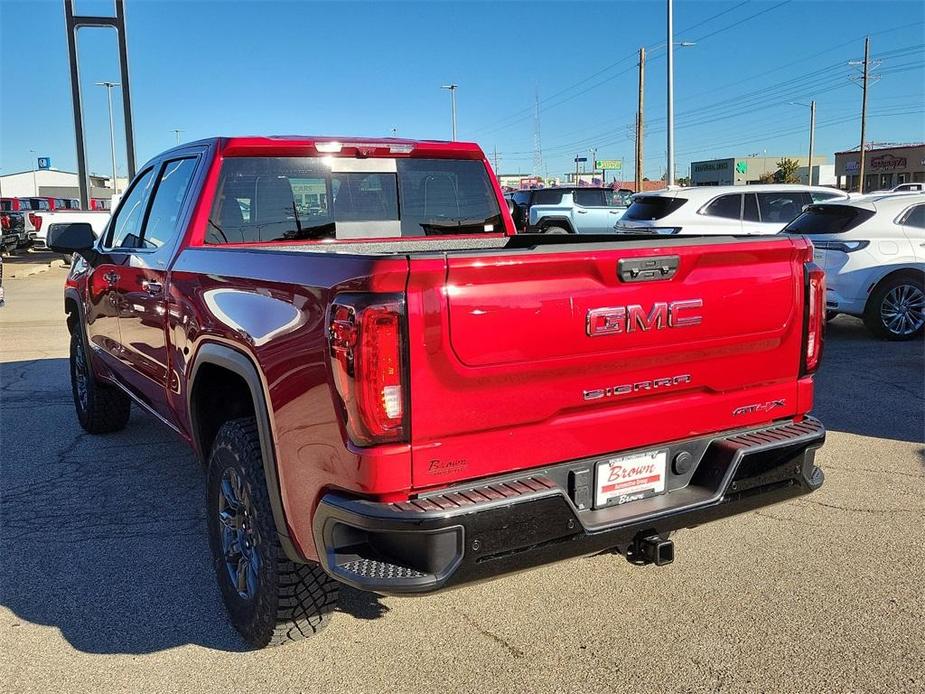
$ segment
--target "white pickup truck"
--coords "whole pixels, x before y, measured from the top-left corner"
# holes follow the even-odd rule
[[[51,228],[57,224],[84,222],[90,224],[97,238],[102,234],[111,216],[111,210],[91,211],[67,210],[33,213],[38,222],[35,229],[29,232],[28,236],[32,248],[43,250],[47,248],[46,239]]]

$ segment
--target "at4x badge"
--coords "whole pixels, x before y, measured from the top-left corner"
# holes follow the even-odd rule
[[[786,403],[786,399],[782,398],[763,402],[765,403],[757,403],[739,407],[733,410],[733,416],[737,416],[742,415],[761,412],[768,412],[778,408],[784,407]]]

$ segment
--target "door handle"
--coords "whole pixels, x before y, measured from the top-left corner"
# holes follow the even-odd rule
[[[576,212],[579,214],[586,214],[589,212],[586,210],[580,209],[576,209]]]
[[[111,287],[116,285],[119,279],[119,274],[113,271],[111,271],[104,274],[103,277],[106,281]]]
[[[154,296],[159,295],[162,291],[163,287],[162,284],[156,281],[149,280],[145,280],[141,283],[143,288],[149,295]]]

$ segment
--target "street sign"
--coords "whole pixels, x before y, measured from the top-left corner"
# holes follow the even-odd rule
[[[37,157],[37,168],[40,170],[47,170],[51,168],[51,157]]]
[[[587,162],[587,157],[575,157],[574,161],[577,163],[586,162]]]
[[[599,160],[595,162],[595,166],[597,169],[608,170],[622,170],[622,160]]]

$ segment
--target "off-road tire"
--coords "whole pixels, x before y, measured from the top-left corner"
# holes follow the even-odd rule
[[[546,227],[545,226],[543,233],[548,234],[554,234],[558,235],[571,233],[567,229],[560,226],[551,225]]]
[[[836,311],[832,310],[827,310],[825,313],[825,322],[829,322],[835,319],[840,314]]]
[[[904,285],[916,289],[920,296],[923,291],[923,278],[904,274],[881,282],[873,291],[866,304],[863,316],[863,321],[868,330],[877,338],[892,341],[902,341],[914,339],[922,336],[925,329],[925,324],[919,326],[916,330],[902,334],[889,328],[883,317],[883,310],[884,302],[893,291]]]
[[[248,643],[257,648],[281,645],[313,636],[327,625],[336,606],[339,584],[327,575],[317,563],[295,563],[287,557],[278,540],[265,479],[257,425],[255,418],[241,418],[226,422],[216,435],[209,458],[207,476],[207,515],[209,539],[216,575],[230,622]],[[250,539],[249,551],[259,557],[259,567],[255,569],[256,583],[252,596],[243,596],[232,581],[223,546],[224,527],[219,517],[223,482],[229,469],[238,477],[247,500]]]
[[[95,379],[81,330],[77,327],[71,332],[69,365],[73,399],[78,420],[82,428],[90,434],[101,434],[119,431],[127,425],[131,410],[131,401],[128,395],[116,387],[103,384]]]

